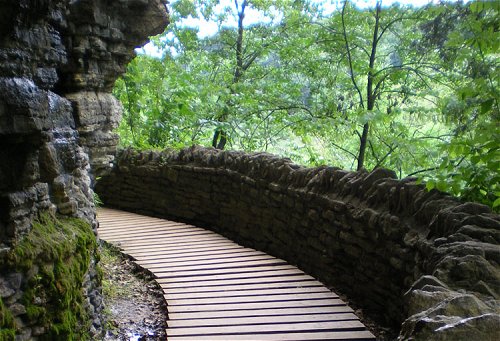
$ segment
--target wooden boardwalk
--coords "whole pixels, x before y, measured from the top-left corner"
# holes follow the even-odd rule
[[[310,276],[281,260],[255,250],[243,247],[213,232],[191,225],[109,209],[98,209],[98,218],[100,225],[98,231],[100,238],[115,245],[134,258],[138,264],[152,272],[163,289],[168,308],[167,340],[373,340],[373,336],[339,297]]]

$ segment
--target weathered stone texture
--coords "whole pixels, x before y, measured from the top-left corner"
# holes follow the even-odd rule
[[[463,202],[437,191],[428,192],[413,179],[396,180],[393,172],[381,169],[370,172],[349,172],[330,167],[306,168],[295,165],[288,160],[264,153],[248,154],[193,147],[176,152],[138,152],[126,149],[119,153],[114,171],[101,179],[96,188],[105,204],[146,214],[175,218],[209,227],[245,245],[266,251],[291,262],[325,282],[341,289],[381,322],[401,329],[400,339],[433,340],[493,339],[498,329],[491,328],[499,319],[500,272],[499,265],[500,250],[499,245],[500,218],[483,205]]]
[[[125,69],[127,63],[134,55],[134,48],[146,42],[148,36],[161,32],[167,24],[168,17],[164,2],[160,0],[0,0],[0,160],[0,261],[30,231],[33,219],[39,212],[48,210],[82,218],[96,225],[91,184],[94,177],[104,173],[109,169],[118,140],[112,129],[117,126],[121,113],[121,106],[110,93],[115,80]],[[18,313],[19,325],[23,326],[18,337],[43,334],[43,330],[22,321],[24,317],[15,299],[9,298],[8,308]],[[100,291],[95,267],[92,262],[87,278],[86,289],[88,296],[97,297]],[[29,274],[23,274],[20,292],[26,289]],[[102,308],[96,299],[97,304],[89,306],[98,316]],[[8,279],[10,275],[0,271],[0,280]]]

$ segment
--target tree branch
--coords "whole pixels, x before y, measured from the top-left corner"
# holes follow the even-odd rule
[[[343,36],[344,38],[346,51],[347,53],[351,80],[358,94],[361,108],[364,108],[364,100],[360,89],[356,81],[354,74],[354,70],[353,66],[351,53],[349,45],[349,41],[347,37],[346,27],[345,22],[345,13],[348,1],[349,0],[345,0],[342,10],[341,15],[342,22]]]
[[[437,170],[440,167],[431,167],[433,168],[428,168],[416,171],[406,175],[406,177],[409,177],[426,172]]]
[[[343,151],[348,154],[354,158],[354,160],[357,160],[357,156],[355,154],[348,150],[333,142],[330,142],[333,146]]]
[[[407,17],[401,16],[392,20],[384,26],[382,27],[381,28],[380,34],[378,36],[377,41],[378,43],[383,36],[387,29],[388,29],[393,25],[399,21],[405,20],[416,19],[420,19],[417,17]]]

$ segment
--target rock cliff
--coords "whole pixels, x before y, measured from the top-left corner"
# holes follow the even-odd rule
[[[117,144],[117,136],[111,132],[120,120],[121,106],[110,93],[116,78],[124,72],[127,63],[134,55],[134,48],[145,43],[148,36],[159,33],[166,27],[168,16],[164,1],[158,0],[0,0],[0,267],[0,303],[6,310],[16,306],[14,315],[19,339],[31,339],[48,331],[26,316],[26,302],[21,302],[32,278],[37,275],[36,269],[27,274],[14,267],[6,268],[13,251],[32,232],[33,222],[41,212],[47,211],[80,218],[95,226],[95,216],[91,184],[93,178],[106,172]],[[101,308],[98,291],[98,275],[94,265],[95,261],[91,259],[86,277],[86,297],[96,316]],[[98,317],[95,324],[99,327]]]

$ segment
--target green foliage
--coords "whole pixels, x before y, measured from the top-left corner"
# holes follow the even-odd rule
[[[99,196],[96,192],[93,192],[93,200],[94,206],[98,208],[99,207],[103,206],[104,203],[103,202]]]
[[[243,20],[240,32],[230,21],[237,21],[242,2],[217,12],[217,1],[179,1],[172,3],[172,24],[164,34],[153,39],[165,51],[162,59],[141,55],[130,63],[126,75],[118,81],[114,91],[125,107],[124,118],[119,129],[122,143],[141,148],[178,148],[193,144],[211,146],[215,130],[225,133],[228,148],[250,151],[267,151],[285,156],[305,165],[331,164],[347,169],[384,167],[394,169],[400,177],[417,175],[428,182],[428,188],[437,188],[471,200],[499,206],[498,156],[499,134],[498,45],[499,9],[493,2],[445,3],[418,8],[397,5],[361,10],[348,0],[326,15],[319,5],[303,1],[247,1],[248,8],[259,12],[267,22],[248,25]],[[206,19],[217,24],[219,30],[214,36],[202,37],[198,29],[185,26],[182,20],[188,16]],[[362,140],[366,141],[366,149],[362,150]]]
[[[37,221],[33,223],[32,229],[9,254],[6,261],[1,265],[2,270],[22,272],[30,275],[28,283],[22,288],[24,292],[22,303],[26,308],[28,319],[35,324],[45,326],[47,333],[40,339],[49,340],[59,339],[70,340],[87,340],[91,321],[85,309],[85,299],[82,287],[92,256],[96,257],[96,238],[89,224],[81,220],[73,218],[56,218],[47,213],[42,213]]]
[[[126,76],[117,82],[115,89],[115,95],[120,99],[124,106],[124,116],[118,131],[121,137],[121,143],[127,145],[134,145],[141,148],[161,148],[167,145],[180,146],[186,143],[199,141],[197,127],[203,127],[207,122],[197,115],[195,110],[202,105],[210,104],[211,96],[207,93],[207,89],[203,92],[197,92],[197,86],[191,81],[192,76],[187,72],[167,58],[162,61],[147,56],[140,56],[129,64]],[[205,97],[203,103],[196,95]]]
[[[0,341],[15,341],[15,333],[16,327],[13,316],[9,310],[5,306],[1,298],[0,299]]]
[[[475,135],[473,138],[465,140],[460,138],[452,141],[446,149],[448,157],[444,159],[439,168],[439,172],[432,178],[428,180],[426,185],[428,189],[436,188],[442,191],[446,191],[458,196],[464,197],[468,200],[480,202],[487,204],[498,210],[500,194],[500,145],[497,140],[492,141],[490,136],[484,135]]]
[[[447,6],[439,13],[439,18],[446,19],[455,18],[460,20],[452,20],[453,25],[442,29],[437,40],[435,36],[436,20],[430,22],[428,26],[429,32],[427,37],[430,42],[437,42],[443,51],[442,58],[446,61],[443,65],[454,84],[454,92],[441,100],[441,111],[447,123],[455,128],[450,140],[440,146],[444,156],[436,173],[430,176],[426,187],[447,191],[469,200],[481,202],[489,205],[498,211],[500,206],[500,131],[498,125],[500,121],[498,75],[500,71],[498,65],[498,28],[500,24],[499,5],[485,2],[473,2],[467,5]]]

